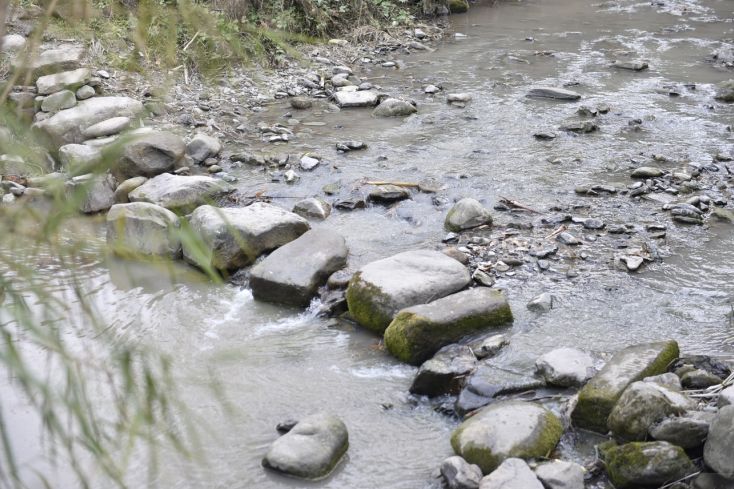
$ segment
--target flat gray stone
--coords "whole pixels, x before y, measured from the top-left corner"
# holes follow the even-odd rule
[[[354,275],[347,290],[347,299],[351,315],[361,325],[379,334],[383,334],[397,312],[404,308],[438,299],[458,291],[469,285],[471,280],[468,270],[462,264],[438,251],[418,250],[405,252],[367,264]]]
[[[649,434],[654,440],[661,441],[666,441],[686,449],[696,448],[702,446],[707,437],[710,425],[713,417],[713,413],[690,411],[684,415],[679,417],[668,417],[657,423],[649,428]]]
[[[116,184],[114,177],[107,174],[99,175],[87,174],[73,178],[66,183],[67,189],[67,194],[73,195],[72,199],[79,199],[79,208],[80,212],[89,214],[107,210],[115,203],[114,198],[114,191]]]
[[[423,363],[417,373],[409,390],[413,394],[434,397],[449,394],[457,394],[461,387],[463,378],[475,370],[478,362],[471,349],[464,345],[453,344],[442,348],[430,359]]]
[[[172,171],[184,157],[186,146],[182,138],[169,132],[157,131],[147,131],[123,136],[119,139],[105,151],[105,158],[112,163],[111,171],[121,180],[137,176],[153,177],[162,173]]]
[[[204,268],[210,267],[220,270],[234,270],[250,264],[259,256],[268,251],[276,249],[296,239],[311,228],[307,220],[272,204],[258,202],[244,208],[220,208],[204,205],[195,210],[190,219],[190,227],[201,239],[201,249],[184,245],[183,251],[186,259]]]
[[[81,62],[84,52],[83,48],[73,48],[66,47],[46,51],[33,56],[29,63],[22,57],[18,57],[13,60],[12,65],[13,70],[25,74],[30,73],[31,77],[31,82],[35,82],[40,76],[70,70],[75,70],[80,68]]]
[[[582,95],[567,89],[552,87],[536,86],[530,88],[527,94],[528,97],[537,98],[547,98],[559,100],[565,100],[572,101],[580,99]]]
[[[364,90],[366,91],[344,92],[340,91],[335,93],[334,97],[337,105],[342,108],[372,107],[377,105],[379,101],[378,95],[376,92],[369,90]]]
[[[586,471],[581,465],[571,462],[559,460],[551,460],[551,461],[540,463],[534,469],[534,473],[546,489],[584,489],[584,476]]]
[[[102,162],[102,154],[100,150],[90,146],[79,144],[70,144],[60,147],[58,153],[58,158],[64,170],[73,175],[89,173]]]
[[[231,185],[219,179],[205,176],[181,176],[164,173],[149,180],[131,192],[129,198],[131,202],[148,202],[156,204],[178,213],[186,213],[202,205],[213,202],[234,190]]]
[[[440,473],[448,489],[478,489],[481,480],[483,475],[481,470],[478,465],[468,463],[462,458],[458,456],[451,456],[443,461],[440,467]]]
[[[613,357],[579,392],[578,401],[572,415],[573,422],[578,427],[604,433],[608,432],[607,418],[624,391],[630,384],[641,379],[666,372],[669,364],[679,356],[678,344],[674,341],[651,343],[632,346],[617,352]]]
[[[88,83],[91,77],[91,73],[89,69],[85,68],[80,68],[71,71],[67,71],[39,77],[36,83],[37,91],[39,95],[47,95],[64,90],[76,91],[79,88]]]
[[[64,109],[68,109],[73,107],[78,103],[75,95],[72,91],[66,90],[62,90],[44,98],[41,104],[41,110],[44,112],[57,112]]]
[[[380,103],[373,111],[373,115],[377,117],[403,117],[408,116],[417,112],[417,109],[414,105],[407,101],[393,98],[387,98]]]
[[[106,217],[106,235],[108,245],[118,254],[125,256],[162,256],[174,259],[181,255],[181,245],[179,233],[180,223],[179,219],[173,212],[154,204],[142,202],[135,203],[117,204],[112,206]]]
[[[119,184],[115,191],[115,201],[118,203],[129,203],[129,194],[134,190],[144,184],[148,179],[147,177],[141,177],[134,177],[126,180]]]
[[[468,378],[464,387],[458,396],[455,407],[457,413],[463,415],[492,403],[500,396],[545,387],[545,382],[533,376],[505,369],[483,362]]]
[[[88,85],[85,85],[76,90],[76,97],[80,100],[85,100],[95,96],[96,92],[92,86]]]
[[[301,420],[287,433],[273,443],[262,462],[264,467],[298,478],[316,480],[321,479],[329,475],[347,452],[349,444],[347,428],[341,420],[335,416],[324,413],[319,413],[307,417]]]
[[[734,479],[734,436],[734,406],[730,405],[719,409],[710,426],[707,440],[704,447],[704,460],[706,464],[719,474],[728,479]]]
[[[114,117],[89,126],[82,131],[83,136],[90,139],[109,136],[117,134],[129,128],[132,122],[131,118],[122,116],[123,117]]]
[[[467,336],[511,323],[513,318],[509,304],[504,294],[500,291],[483,287],[478,287],[449,295],[426,304],[416,305],[400,310],[395,316],[384,333],[385,346],[390,353],[402,361],[417,365],[427,360],[443,347],[456,342]]]
[[[595,375],[597,371],[595,359],[588,353],[578,349],[572,348],[559,348],[543,355],[535,363],[536,370],[541,377],[543,377],[548,384],[563,387],[581,386],[587,381]]]
[[[648,68],[648,63],[643,61],[637,60],[630,60],[624,61],[618,60],[613,63],[612,66],[619,69],[635,71],[640,71],[644,70]]]
[[[250,285],[255,299],[301,306],[307,306],[316,294],[319,287],[324,284],[330,275],[346,266],[348,251],[344,238],[335,232],[324,229],[309,230],[296,239],[282,246],[274,251],[252,269],[250,276]],[[302,227],[302,223],[298,222],[297,227]]]
[[[543,489],[543,485],[532,471],[524,460],[517,458],[508,458],[502,462],[500,466],[490,474],[483,478],[480,483],[479,489]]]

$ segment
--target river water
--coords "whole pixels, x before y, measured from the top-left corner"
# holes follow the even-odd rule
[[[329,161],[292,186],[267,184],[267,178],[247,167],[233,170],[244,194],[264,189],[284,197],[320,195],[323,184],[341,181],[346,189],[362,178],[408,181],[435,179],[445,188],[438,195],[452,199],[470,195],[493,207],[502,195],[544,212],[554,206],[588,205],[576,213],[600,218],[609,224],[667,224],[667,238],[656,243],[663,259],[634,274],[616,270],[610,262],[618,236],[574,229],[586,239],[587,260],[570,258],[556,262],[545,274],[530,265],[497,281],[507,291],[516,319],[509,329],[511,344],[491,363],[529,372],[536,357],[560,345],[610,352],[633,343],[674,337],[687,353],[706,353],[734,359],[734,328],[731,324],[734,263],[734,234],[730,224],[711,222],[699,227],[677,225],[655,204],[626,197],[580,197],[573,192],[576,184],[605,183],[628,186],[630,169],[651,162],[654,154],[666,157],[663,168],[685,170],[690,162],[708,165],[716,153],[734,155],[734,139],[726,126],[734,121],[734,107],[713,102],[713,85],[734,75],[706,60],[725,40],[734,38],[734,4],[729,0],[635,2],[570,0],[555,2],[530,1],[475,5],[468,14],[452,16],[448,35],[435,52],[398,56],[406,65],[400,70],[366,67],[359,74],[418,102],[419,113],[407,119],[377,120],[359,108],[330,115],[316,111],[294,114],[303,122],[326,122],[326,126],[297,125],[297,136],[284,151],[316,150]],[[206,424],[200,449],[207,461],[199,466],[165,458],[157,483],[168,488],[274,489],[288,487],[415,489],[438,487],[432,475],[442,459],[451,454],[449,436],[457,421],[435,412],[427,402],[410,398],[407,391],[416,369],[398,363],[379,348],[379,338],[353,326],[330,327],[313,313],[256,302],[248,290],[232,285],[213,285],[183,264],[175,271],[110,259],[85,268],[87,290],[104,318],[123,336],[158,346],[173,357],[186,404]],[[336,212],[320,226],[337,229],[349,241],[351,268],[410,248],[440,248],[446,209],[433,205],[431,195],[418,193],[392,210],[377,206],[351,212]],[[274,426],[284,419],[301,417],[320,409],[340,415],[350,430],[349,459],[327,480],[313,484],[293,481],[262,470],[260,459],[277,436]],[[600,131],[578,136],[557,131],[559,125],[574,118],[579,105],[609,104],[611,112],[596,119]],[[580,102],[566,103],[525,98],[528,87],[536,84],[567,85],[584,96]],[[422,86],[441,83],[445,92],[468,92],[474,100],[463,110],[446,104],[443,95],[425,96]],[[525,309],[528,299],[547,290],[559,299],[554,310],[540,316]],[[650,69],[640,73],[610,69],[612,61],[629,57],[649,61]],[[334,142],[356,138],[369,143],[368,151],[336,155]],[[208,387],[211,372],[220,380],[233,412],[225,412]],[[665,84],[697,84],[674,98],[658,91]],[[274,105],[261,118],[281,122],[286,105]],[[499,225],[536,218],[494,212]],[[537,130],[554,130],[560,136],[549,143],[531,137]],[[131,471],[133,486],[144,485],[146,474]],[[642,131],[629,130],[632,119],[642,119]],[[583,450],[570,447],[567,453],[583,461]],[[551,233],[552,228],[530,232],[535,238]],[[55,267],[40,271],[59,281]],[[100,225],[97,234],[100,246],[105,238]],[[282,199],[276,202],[289,207],[294,200]]]

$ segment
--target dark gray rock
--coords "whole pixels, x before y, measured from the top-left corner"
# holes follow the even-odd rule
[[[80,212],[89,214],[107,210],[115,203],[114,196],[114,191],[116,187],[115,179],[111,175],[105,174],[99,175],[91,174],[87,174],[72,178],[66,184],[66,190],[70,198],[77,200]]]
[[[734,102],[734,80],[729,80],[721,83],[717,86],[717,90],[715,94],[715,99],[725,102]]]
[[[317,292],[318,287],[324,284],[330,275],[346,266],[348,251],[344,238],[335,232],[323,229],[309,230],[293,241],[278,248],[252,269],[250,277],[250,285],[255,299],[301,306],[307,306]]]
[[[720,384],[723,380],[712,373],[702,369],[696,369],[684,373],[680,378],[682,386],[687,389],[704,389],[711,386]]]
[[[335,416],[324,413],[319,413],[307,417],[301,420],[287,433],[273,443],[262,462],[263,466],[290,476],[304,479],[317,480],[328,476],[347,452],[349,444],[347,428],[341,420]]]
[[[572,101],[580,99],[581,95],[573,91],[561,88],[535,86],[537,87],[531,87],[527,95],[528,97],[541,98],[547,98],[559,100],[567,100]]]
[[[179,233],[180,224],[179,219],[174,213],[162,207],[150,203],[139,202],[126,204],[117,204],[112,206],[106,217],[106,236],[108,245],[118,254],[125,256],[138,255],[166,256],[173,259],[179,257],[181,253],[181,245]]]
[[[708,434],[709,428],[713,417],[713,413],[693,411],[688,411],[685,415],[678,417],[668,417],[650,427],[649,432],[650,436],[655,440],[662,441],[666,441],[686,449],[696,448],[702,446]]]
[[[457,394],[461,388],[463,379],[476,368],[477,361],[471,349],[464,345],[453,344],[442,348],[430,359],[422,364],[410,388],[412,394],[434,397],[447,394]]]
[[[182,138],[172,133],[157,131],[149,131],[125,137],[105,152],[105,157],[114,162],[112,168],[113,173],[121,180],[138,176],[153,177],[162,173],[170,171],[183,159],[186,150],[186,146]]]
[[[711,423],[707,439],[704,448],[704,459],[707,465],[722,476],[728,479],[734,479],[734,439],[734,406],[730,405],[720,409]]]
[[[494,402],[496,397],[508,394],[539,388],[545,386],[544,382],[536,377],[500,368],[483,362],[476,371],[469,377],[456,402],[456,411],[462,415]]]
[[[368,195],[368,200],[375,203],[389,204],[410,198],[410,192],[405,188],[393,185],[381,185],[373,188]]]
[[[492,225],[492,217],[489,211],[481,203],[474,199],[468,198],[464,198],[455,204],[449,211],[445,220],[445,226],[448,231],[458,232],[484,225]]]

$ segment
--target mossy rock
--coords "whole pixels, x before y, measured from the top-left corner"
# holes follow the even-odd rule
[[[513,457],[527,459],[547,456],[554,449],[563,433],[563,426],[556,415],[538,404],[520,401],[500,401],[482,409],[459,426],[452,435],[451,444],[456,454],[462,456],[467,462],[479,465],[485,475],[491,473],[505,460]]]
[[[468,0],[448,0],[448,6],[450,13],[466,13],[469,9],[469,5]]]
[[[392,355],[405,362],[418,365],[429,359],[441,348],[457,341],[470,334],[500,326],[512,321],[513,317],[509,304],[501,291],[485,288],[475,288],[448,296],[430,303],[411,307],[400,311],[395,317],[385,331],[385,345]]]
[[[352,317],[361,325],[378,334],[383,334],[397,312],[405,308],[444,297],[465,288],[471,280],[468,270],[459,262],[437,251],[417,250],[403,253],[367,264],[354,275],[350,281],[346,295],[349,311]]]
[[[605,452],[605,464],[610,479],[616,488],[621,489],[632,487],[646,486],[657,487],[681,479],[697,470],[682,448],[666,442],[634,442],[610,448]]]
[[[671,341],[635,345],[621,350],[605,365],[603,369],[584,386],[579,393],[577,404],[572,414],[572,420],[577,427],[603,433],[608,431],[607,419],[624,391],[631,383],[647,377],[665,373],[669,364],[679,356],[679,350],[677,342]]]

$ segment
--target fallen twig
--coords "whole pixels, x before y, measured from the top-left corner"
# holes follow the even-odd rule
[[[500,196],[500,202],[504,203],[504,204],[514,208],[525,210],[529,212],[540,214],[540,212],[536,210],[526,206],[516,201]]]
[[[198,36],[200,33],[200,31],[197,31],[188,43],[184,46],[183,51],[186,51],[188,48],[194,41]]]
[[[552,232],[552,233],[545,237],[545,239],[549,239],[553,238],[563,232],[567,230],[567,226],[566,225],[562,225]]]
[[[421,185],[417,183],[405,182],[378,181],[368,181],[363,184],[368,185],[372,185],[379,186],[390,185],[407,188],[416,188],[420,189]]]

